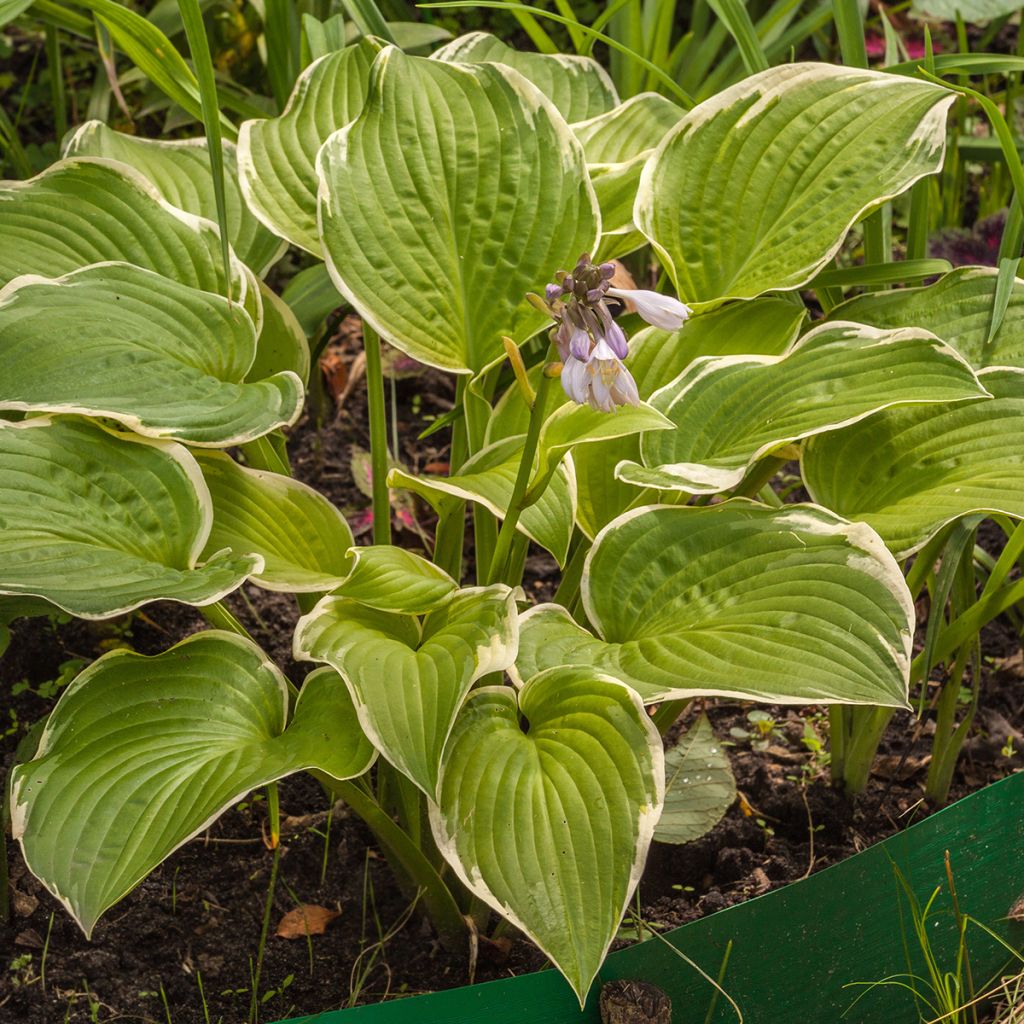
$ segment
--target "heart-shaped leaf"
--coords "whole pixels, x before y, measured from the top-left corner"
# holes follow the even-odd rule
[[[661,740],[635,693],[623,684],[590,668],[559,668],[535,676],[518,695],[509,687],[487,687],[471,695],[457,721],[444,762],[437,806],[431,806],[431,824],[439,848],[467,887],[533,939],[567,978],[582,1004],[621,921],[629,899],[639,879],[662,804],[664,769]]]
[[[846,322],[821,326],[807,334],[784,356],[735,356],[699,360],[651,398],[651,404],[669,418],[677,429],[646,434],[640,444],[643,465],[627,461],[616,468],[616,477],[636,486],[701,494],[718,493],[736,487],[756,460],[785,444],[848,425],[891,405],[928,402],[947,402],[988,396],[967,363],[951,348],[923,330],[882,331]]]
[[[350,574],[334,593],[375,609],[405,614],[421,614],[435,610],[448,601],[458,589],[458,584],[444,571],[415,553],[391,544],[351,548],[348,555],[352,562]]]
[[[0,182],[0,205],[5,213],[0,220],[0,287],[21,275],[36,274],[51,279],[99,262],[124,261],[204,291],[225,294],[223,261],[218,230],[214,223],[180,210],[166,202],[147,179],[127,166],[100,159],[82,157],[60,161],[30,180]],[[246,306],[258,322],[260,316],[253,275],[232,255],[232,297]]]
[[[199,445],[220,446],[249,441],[297,419],[302,407],[303,384],[295,374],[285,371],[260,382],[244,382],[257,350],[253,321],[239,304],[126,263],[93,265],[52,280],[35,277],[17,278],[0,292],[0,353],[5,369],[0,409],[59,411],[114,418],[146,436],[173,438]]]
[[[882,328],[918,327],[930,331],[953,347],[976,368],[991,366],[1024,366],[1024,281],[1015,280],[1000,328],[992,340],[988,338],[999,271],[986,267],[962,267],[954,270],[928,286],[868,293],[845,302],[832,311],[830,319],[850,320]]]
[[[805,448],[802,466],[804,480],[812,497],[850,519],[863,521],[876,530],[897,557],[903,558],[917,550],[943,526],[967,514],[994,512],[1024,519],[1024,369],[992,368],[978,372],[978,378],[994,399],[944,405],[889,409],[845,430],[813,439]]]
[[[287,592],[311,592],[333,590],[348,576],[350,561],[346,553],[354,541],[346,520],[329,500],[305,484],[282,475],[238,466],[228,455],[220,452],[195,452],[213,502],[213,523],[204,550],[204,558],[228,548],[237,555],[258,554],[264,563],[262,571],[252,577],[253,582],[268,589]]]
[[[701,713],[685,734],[665,755],[665,794],[664,809],[654,832],[654,840],[661,842],[679,844],[690,842],[706,834],[718,823],[736,798],[736,784],[725,749],[717,739],[706,714]]]
[[[303,769],[316,769],[339,781],[364,773],[376,754],[361,731],[345,687],[331,669],[319,669],[306,678],[288,723],[289,684],[257,646],[233,634],[211,631],[190,636],[161,655],[149,657],[122,650],[106,654],[79,675],[62,696],[49,719],[33,760],[14,768],[11,783],[13,835],[20,841],[29,868],[68,910],[89,937],[99,917],[122,898],[171,853],[205,828],[250,790]]]
[[[513,672],[520,680],[553,666],[585,664],[614,675],[635,688],[645,702],[712,694],[781,703],[837,702],[901,706],[905,704],[915,610],[899,567],[870,527],[845,521],[827,510],[806,504],[772,509],[739,499],[710,507],[648,506],[624,514],[599,533],[585,564],[581,594],[596,637],[575,622],[560,605],[538,605],[521,616],[519,652]]]
[[[473,32],[456,38],[434,52],[432,59],[469,64],[484,62],[496,62],[513,68],[534,85],[552,102],[568,123],[587,120],[610,110],[619,103],[618,95],[608,74],[597,61],[590,57],[561,54],[545,54],[516,50],[493,35],[482,32]]]
[[[210,528],[213,505],[197,464],[187,450],[174,443],[144,439],[132,434],[116,435],[89,422],[70,418],[35,418],[16,424],[0,420],[0,594],[40,596],[78,617],[96,619],[120,614],[153,600],[168,599],[196,605],[210,604],[238,587],[252,573],[262,570],[260,557],[222,554],[198,565]]]
[[[329,138],[319,153],[321,234],[328,267],[338,289],[379,332],[409,356],[442,369],[476,373],[503,355],[502,335],[522,341],[543,327],[547,318],[523,298],[584,251],[594,251],[600,219],[581,146],[550,102],[516,72],[499,64],[456,64],[407,56],[390,46],[376,58],[366,107],[353,123]]]
[[[810,62],[776,66],[747,78],[694,108],[666,137],[644,169],[633,219],[654,245],[684,301],[703,303],[730,297],[749,298],[769,290],[798,288],[812,278],[834,255],[850,227],[872,206],[907,189],[913,182],[943,166],[945,119],[954,94],[935,85],[877,72]]]
[[[369,70],[381,44],[366,38],[359,43],[326,55],[310,64],[297,79],[291,96],[282,114],[276,118],[248,120],[239,129],[238,158],[240,186],[251,210],[271,231],[320,258],[321,249],[317,226],[317,180],[315,168],[316,154],[328,136],[354,119],[363,108],[369,79]]]
[[[469,500],[479,503],[501,519],[506,515],[512,495],[526,438],[519,436],[504,439],[486,447],[466,462],[458,473],[448,476],[413,475],[401,470],[392,470],[388,478],[389,486],[406,489],[418,494],[439,510],[448,500]],[[539,500],[525,509],[517,522],[517,529],[550,552],[560,564],[564,563],[573,530],[575,507],[575,489],[570,467],[564,467],[554,474]]]
[[[217,224],[218,216],[206,137],[183,140],[145,139],[114,131],[99,120],[90,120],[79,127],[66,143],[64,157],[85,156],[110,160],[133,168],[149,180],[163,199],[175,207]],[[236,255],[260,276],[284,253],[284,243],[255,218],[246,205],[239,189],[234,143],[224,141],[225,193],[229,240]]]
[[[518,637],[514,591],[500,586],[464,589],[423,620],[374,609],[342,597],[326,596],[296,627],[294,646],[296,659],[327,662],[342,675],[351,693],[363,728],[382,755],[433,799],[435,794],[442,753],[460,707],[474,682],[489,673],[506,669],[514,659]]]

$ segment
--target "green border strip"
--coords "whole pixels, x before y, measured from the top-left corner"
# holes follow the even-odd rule
[[[1024,923],[1004,920],[1011,906],[1024,892],[1024,773],[1018,773],[959,801],[909,829],[807,879],[668,932],[664,937],[712,976],[716,976],[729,940],[733,947],[723,985],[742,1010],[747,1024],[842,1024],[893,1024],[917,1019],[910,993],[887,985],[870,991],[846,1018],[841,1016],[863,989],[842,987],[850,982],[872,981],[907,970],[903,940],[909,917],[892,869],[895,862],[921,899],[945,883],[944,852],[949,849],[961,910],[992,928],[1018,949],[1024,942]],[[374,1005],[298,1018],[280,1024],[595,1024],[600,1021],[597,1003],[602,982],[630,977],[658,985],[671,996],[676,1021],[703,1021],[714,990],[662,942],[655,938],[609,955],[582,1014],[568,984],[553,970]],[[1000,970],[1008,954],[979,929],[970,928],[969,941],[974,977],[981,983]],[[955,949],[956,928],[945,890],[937,901],[932,943],[938,955]],[[726,1002],[719,998],[713,1021],[718,1024],[737,1020]],[[911,958],[920,959],[908,934]]]

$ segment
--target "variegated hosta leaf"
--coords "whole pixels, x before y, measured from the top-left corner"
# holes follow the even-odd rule
[[[635,486],[710,495],[736,487],[756,460],[785,444],[850,425],[881,409],[900,404],[955,401],[988,396],[969,366],[954,350],[927,332],[913,329],[887,331],[841,322],[812,329],[784,356],[732,356],[699,360],[651,398],[651,404],[674,422],[676,429],[645,434],[640,445],[643,464],[624,462],[616,470],[616,477]]]
[[[198,562],[209,532],[212,512],[210,497],[196,462],[185,448],[173,443],[113,434],[89,422],[71,418],[35,418],[16,424],[0,421],[0,594],[36,595],[79,617],[96,619],[117,615],[153,600],[168,599],[196,605],[210,604],[238,587],[250,574],[263,569],[260,557],[223,554],[200,566]]]
[[[249,441],[296,420],[302,408],[303,386],[296,374],[286,371],[258,382],[244,382],[257,350],[253,322],[241,305],[129,264],[109,263],[87,267],[53,280],[30,276],[16,279],[0,292],[0,359],[5,367],[0,409],[72,412],[113,418],[147,436],[172,438],[203,446],[222,446]]]
[[[7,181],[0,184],[0,287],[21,275],[34,274],[53,279],[97,262],[125,261],[195,288],[224,295],[223,259],[216,225],[167,203],[148,180],[128,166],[82,157],[60,161],[28,181]],[[260,314],[253,276],[232,256],[232,297],[246,306],[257,320]]]
[[[864,294],[839,305],[830,315],[830,319],[850,320],[882,328],[918,327],[930,331],[951,345],[976,368],[988,366],[1024,366],[1024,281],[1016,279],[999,329],[992,341],[988,341],[998,273],[993,267],[962,267],[954,270],[928,286]]]
[[[319,152],[321,233],[327,264],[337,288],[379,332],[408,355],[441,369],[476,373],[503,355],[502,335],[521,341],[542,328],[547,318],[523,298],[584,251],[593,251],[599,228],[599,217],[581,146],[550,102],[517,72],[498,64],[455,64],[408,56],[390,46],[376,58],[367,104],[354,123],[331,137]]]
[[[597,636],[578,625],[560,605],[538,605],[521,616],[519,652],[513,672],[522,680],[555,665],[589,665],[633,685],[645,702],[711,694],[782,703],[830,702],[904,706],[915,611],[898,565],[869,526],[846,522],[827,510],[808,504],[772,509],[739,499],[710,507],[650,506],[626,513],[601,531],[586,561],[582,586],[583,603]]]
[[[972,24],[982,23],[1016,13],[1019,9],[1015,0],[956,0],[912,0],[911,7],[914,13],[951,22],[961,18]]]
[[[596,60],[582,56],[559,54],[545,54],[515,50],[493,35],[482,32],[472,32],[453,40],[433,53],[432,58],[440,61],[465,63],[496,62],[512,67],[533,84],[553,103],[567,122],[584,121],[611,110],[619,103],[618,95],[608,74]]]
[[[659,842],[681,844],[693,841],[706,834],[719,822],[736,798],[736,785],[727,753],[716,737],[706,714],[702,713],[677,743],[665,753],[665,794],[664,809],[655,829],[654,839]]]
[[[320,258],[322,254],[317,226],[317,180],[315,165],[317,152],[328,136],[355,119],[365,102],[370,67],[381,45],[370,38],[314,61],[300,75],[283,113],[277,118],[249,120],[240,125],[238,148],[238,170],[241,189],[252,212],[273,232]]]
[[[437,844],[465,886],[532,938],[570,982],[582,1005],[620,923],[640,876],[663,801],[664,765],[661,740],[635,693],[618,681],[591,668],[556,668],[532,678],[519,694],[510,687],[486,687],[472,694],[456,722],[443,767],[437,806],[430,806],[431,824]]]
[[[388,479],[389,486],[413,491],[439,509],[446,499],[467,499],[483,505],[495,515],[503,518],[508,509],[520,463],[525,437],[519,436],[501,440],[484,448],[464,464],[458,473],[450,476],[413,475],[400,470],[392,470]],[[560,564],[564,563],[572,533],[575,508],[575,489],[570,468],[565,466],[556,473],[538,501],[524,510],[517,523],[517,529],[550,552]]]
[[[393,545],[376,545],[351,548],[349,552],[351,563],[350,575],[333,593],[378,610],[406,614],[422,614],[439,608],[457,592],[458,584],[443,570],[415,553]]]
[[[133,168],[147,178],[168,203],[189,213],[198,215],[216,224],[218,218],[206,137],[184,140],[143,139],[115,131],[99,120],[91,120],[79,127],[69,139],[64,152],[65,157],[85,156],[113,160]],[[283,254],[284,246],[280,239],[257,221],[246,205],[239,189],[234,143],[224,141],[225,188],[229,240],[236,255],[260,277]]]
[[[463,589],[424,619],[381,611],[343,597],[327,596],[296,626],[294,648],[296,659],[327,662],[341,674],[349,688],[363,729],[380,753],[430,797],[435,796],[442,753],[459,710],[473,683],[489,673],[506,670],[515,656],[518,634],[514,590],[501,586]]]
[[[896,557],[903,558],[920,548],[944,525],[969,513],[998,512],[1024,519],[1024,369],[992,368],[978,372],[979,381],[994,397],[988,400],[886,410],[845,430],[813,439],[805,448],[802,466],[805,483],[812,497],[850,519],[862,521],[878,532]]]
[[[667,136],[643,171],[634,220],[662,257],[683,301],[703,303],[730,297],[749,298],[772,289],[795,289],[810,280],[834,255],[850,227],[872,206],[907,189],[914,181],[941,168],[944,153],[946,113],[955,96],[940,86],[878,72],[813,63],[783,65],[755,74],[694,108]]]
[[[307,337],[290,306],[260,280],[259,286],[263,312],[263,321],[257,342],[255,358],[246,376],[246,381],[258,381],[283,371],[290,371],[297,375],[305,386],[308,382],[311,359]]]
[[[346,520],[329,500],[305,484],[283,475],[241,467],[224,453],[196,451],[196,456],[213,501],[213,524],[204,549],[204,558],[228,548],[236,555],[258,554],[264,563],[262,571],[252,576],[252,582],[271,590],[289,592],[331,591],[347,577],[350,563],[347,553],[354,540]]]
[[[686,113],[681,107],[657,93],[643,93],[631,98],[608,112],[572,126],[574,133],[583,145],[589,171],[593,180],[602,215],[602,229],[605,235],[634,231],[633,210],[643,164],[668,132]]]
[[[331,669],[320,669],[307,677],[288,723],[289,684],[255,644],[229,633],[210,631],[194,635],[153,658],[122,650],[106,654],[79,675],[62,696],[49,719],[34,759],[13,769],[11,786],[13,834],[21,843],[27,865],[90,936],[98,919],[180,846],[201,832],[250,790],[303,769],[315,769],[339,781],[364,773],[376,754],[361,731],[345,687]]]

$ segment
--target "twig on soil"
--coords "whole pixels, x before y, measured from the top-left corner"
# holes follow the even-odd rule
[[[812,872],[815,862],[815,851],[814,834],[815,830],[813,820],[813,816],[808,801],[805,787],[801,787],[800,790],[801,797],[807,814],[808,824],[809,848],[809,860],[807,868],[804,874],[797,880],[803,880],[809,877]]]

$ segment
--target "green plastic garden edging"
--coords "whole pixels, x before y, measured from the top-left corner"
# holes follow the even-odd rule
[[[917,1024],[912,994],[894,986],[877,986],[844,1015],[863,988],[846,986],[851,982],[873,981],[908,970],[905,942],[915,973],[924,973],[919,947],[914,943],[906,899],[892,869],[897,865],[922,901],[943,885],[929,932],[942,969],[951,969],[957,931],[946,890],[944,852],[949,849],[962,912],[990,927],[1018,949],[1024,941],[1024,923],[1006,918],[1024,888],[1024,773],[1019,773],[966,798],[901,833],[807,879],[665,933],[664,938],[712,976],[717,976],[728,941],[734,942],[723,985],[742,1010],[747,1024]],[[703,1024],[714,990],[662,940],[651,939],[609,955],[582,1013],[568,985],[554,969],[432,994],[299,1018],[281,1024],[586,1024],[599,1021],[598,998],[602,983],[616,979],[636,979],[656,984],[672,998],[674,1024]],[[1008,952],[980,929],[970,927],[969,948],[975,983],[986,982],[1009,962]],[[717,1024],[737,1019],[725,1000],[720,997],[712,1020]]]

